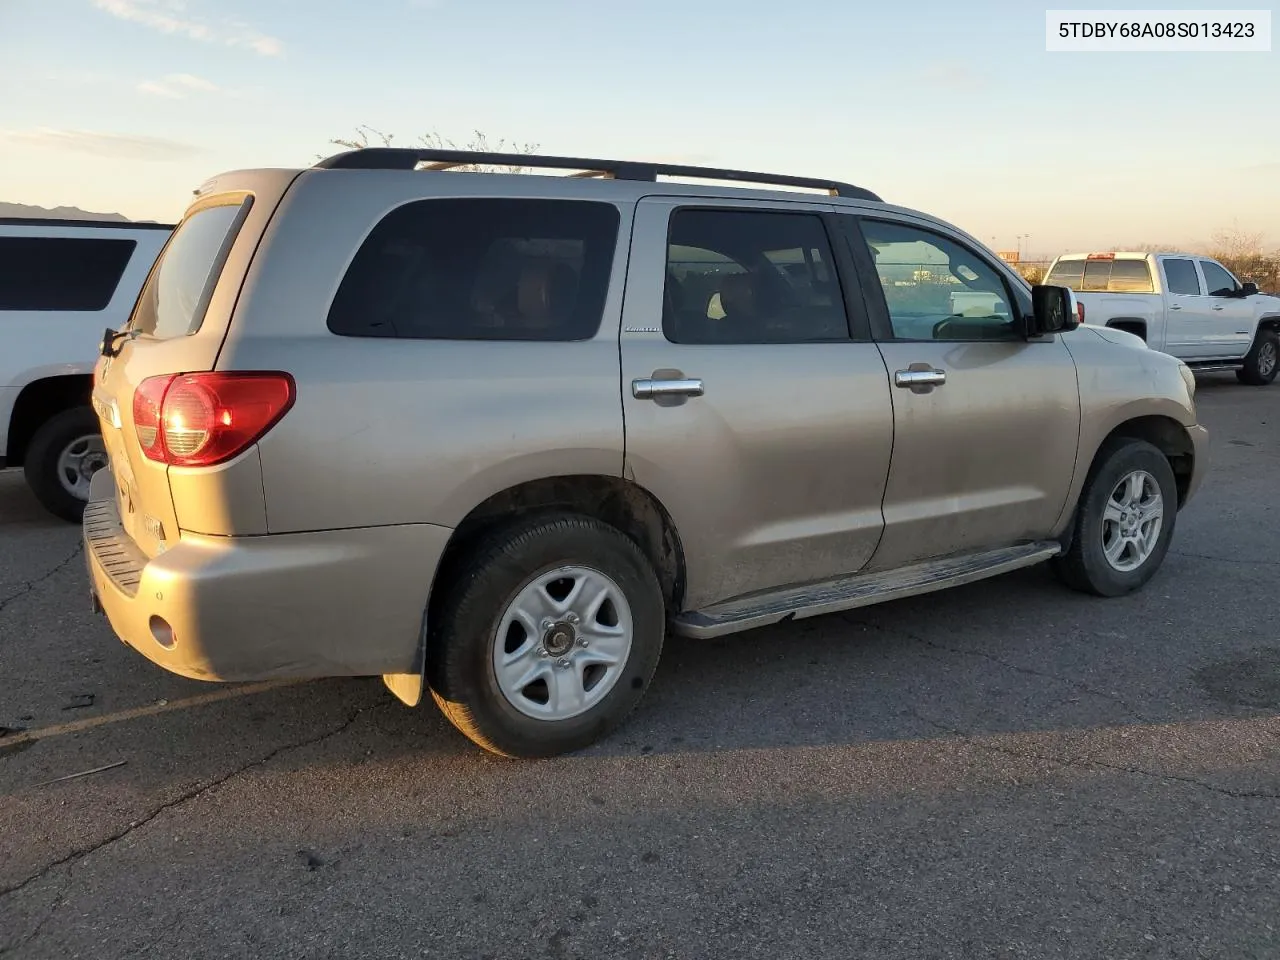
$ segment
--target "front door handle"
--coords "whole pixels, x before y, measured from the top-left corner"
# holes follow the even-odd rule
[[[901,388],[929,388],[946,384],[946,372],[938,369],[909,369],[896,371],[894,377],[895,386]]]
[[[1215,311],[1221,311],[1225,308],[1224,307],[1220,305],[1216,305],[1211,308]]]
[[[671,397],[698,397],[704,395],[704,382],[697,378],[671,379],[661,379],[643,378],[632,380],[632,394],[634,398],[654,400]]]
[[[1172,311],[1180,311],[1182,308],[1182,306],[1177,304],[1171,304],[1168,309]]]

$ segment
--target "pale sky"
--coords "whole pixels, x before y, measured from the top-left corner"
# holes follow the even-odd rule
[[[866,185],[887,199],[943,216],[1000,250],[1022,245],[1024,255],[1141,242],[1190,244],[1226,227],[1258,232],[1280,247],[1280,53],[1192,54],[1046,54],[1045,5],[1018,0],[954,0],[864,4],[840,0],[645,0],[630,4],[557,0],[0,0],[0,200],[122,213],[133,218],[176,220],[198,185],[216,172],[241,167],[307,165],[362,123],[409,139],[431,130],[464,142],[475,129],[559,154],[669,160],[842,179]],[[1207,7],[1211,4],[1128,3],[1127,8]]]

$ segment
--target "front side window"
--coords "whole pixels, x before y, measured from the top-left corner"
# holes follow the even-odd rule
[[[933,232],[900,223],[864,220],[861,228],[873,255],[895,340],[1020,340],[1008,287],[996,270],[969,248]]]
[[[1197,295],[1201,294],[1199,281],[1193,261],[1189,259],[1165,259],[1163,263],[1168,293],[1182,295]]]
[[[824,223],[817,214],[735,210],[688,209],[675,211],[670,221],[664,301],[663,331],[671,342],[701,344],[822,342],[849,338],[848,323]]]
[[[180,224],[168,243],[141,296],[130,328],[160,340],[194,334],[202,324],[208,301],[223,266],[237,226],[248,201],[240,203],[204,207],[191,214]]]
[[[1238,284],[1228,271],[1213,261],[1201,260],[1200,264],[1204,277],[1208,295],[1218,297],[1225,297],[1234,295],[1239,288]]]
[[[136,246],[136,240],[117,238],[68,238],[12,236],[0,238],[0,311],[101,311],[109,305]]]
[[[591,339],[599,328],[608,289],[620,219],[614,205],[593,201],[489,198],[416,200],[392,211],[378,223],[358,251],[340,285],[328,315],[329,330],[338,335],[411,339],[575,341]]]

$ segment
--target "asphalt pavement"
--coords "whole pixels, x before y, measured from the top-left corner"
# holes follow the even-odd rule
[[[1229,376],[1203,378],[1198,399],[1214,460],[1202,492],[1181,517],[1165,568],[1142,594],[1107,602],[1067,592],[1041,567],[957,590],[707,642],[670,639],[652,691],[622,730],[584,754],[529,764],[487,757],[454,731],[432,707],[405,709],[374,679],[243,687],[202,684],[166,674],[116,640],[103,619],[90,613],[78,530],[44,515],[13,472],[0,474],[0,955],[22,957],[862,958],[1280,958],[1280,442],[1280,388],[1243,388]]]

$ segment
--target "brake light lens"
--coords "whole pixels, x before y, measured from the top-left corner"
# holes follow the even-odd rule
[[[1085,306],[1083,302],[1077,301],[1076,306],[1078,324],[1085,324]]]
[[[230,460],[256,442],[288,412],[297,394],[293,377],[281,372],[207,373],[157,376],[143,381],[135,391],[133,405],[135,431],[142,451],[149,460],[179,466],[210,466]]]

